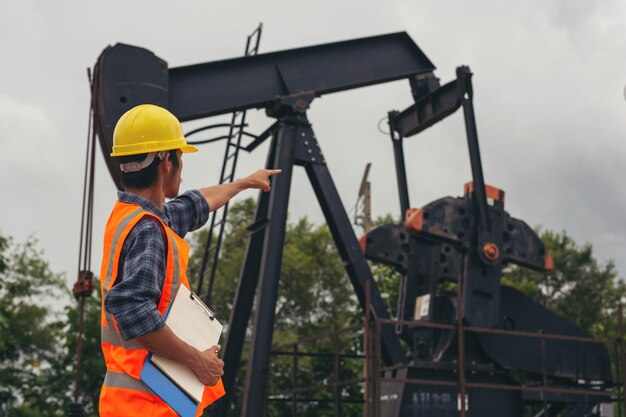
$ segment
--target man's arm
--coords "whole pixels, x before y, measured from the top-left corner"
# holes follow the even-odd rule
[[[219,380],[223,373],[224,362],[217,356],[220,346],[216,345],[204,351],[200,351],[185,342],[176,336],[167,325],[159,329],[133,339],[148,350],[158,355],[180,363],[191,369],[202,383],[209,386],[214,386]]]
[[[270,182],[269,177],[280,173],[281,169],[260,169],[252,174],[242,179],[235,180],[231,183],[222,184],[209,187],[202,188],[198,190],[207,201],[210,210],[214,211],[225,205],[229,200],[240,192],[247,189],[261,189],[264,191],[270,191]]]

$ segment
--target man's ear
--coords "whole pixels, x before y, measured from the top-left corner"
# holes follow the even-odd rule
[[[163,160],[159,163],[158,169],[161,174],[165,176],[166,175],[171,171],[172,167],[172,163],[169,158],[169,153],[166,153]]]

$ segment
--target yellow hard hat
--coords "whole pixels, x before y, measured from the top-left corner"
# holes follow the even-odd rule
[[[179,149],[184,153],[189,153],[199,151],[196,147],[188,144],[184,136],[180,122],[174,115],[164,108],[150,104],[143,104],[128,110],[119,120],[116,125],[113,136],[113,147],[111,156],[116,157]]]

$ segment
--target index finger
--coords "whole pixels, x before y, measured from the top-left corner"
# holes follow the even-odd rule
[[[278,174],[282,172],[282,169],[268,169],[266,170],[269,174],[270,175],[274,175]]]

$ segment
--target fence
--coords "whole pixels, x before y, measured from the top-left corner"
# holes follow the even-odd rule
[[[604,397],[617,405],[618,417],[622,417],[626,408],[626,404],[623,392],[623,382],[626,376],[626,368],[624,340],[623,305],[617,309],[619,338],[610,342],[591,338],[536,332],[532,332],[465,326],[460,316],[462,301],[459,287],[456,293],[457,316],[456,324],[374,318],[371,313],[370,285],[366,286],[365,313],[363,326],[355,325],[272,348],[272,355],[291,357],[291,389],[268,395],[267,402],[291,402],[291,415],[298,416],[299,403],[332,403],[334,416],[341,417],[343,404],[363,404],[365,417],[383,417],[381,413],[381,384],[386,383],[452,387],[459,390],[459,417],[467,417],[467,390],[473,388],[496,390],[504,390],[539,393],[544,400],[543,411],[548,415],[547,394],[562,394],[576,396]],[[542,356],[545,357],[545,340],[560,340],[581,343],[613,345],[614,351],[615,381],[612,389],[567,388],[549,385],[547,372],[544,364],[541,386],[535,386],[470,382],[466,380],[466,364],[465,337],[467,333],[500,335],[535,338],[541,341]],[[383,374],[402,369],[405,365],[383,366],[382,362],[381,329],[382,325],[399,325],[414,328],[420,327],[454,331],[458,341],[457,381],[448,381],[444,380],[388,377]],[[332,363],[332,377],[327,382],[305,386],[299,384],[302,369],[300,363],[301,357],[328,358]],[[347,359],[364,361],[364,377],[340,380],[341,362]],[[353,334],[362,332],[363,344],[361,353],[357,352],[341,353],[339,337],[345,334]],[[310,352],[302,350],[302,346],[330,338],[334,344],[331,352]],[[357,385],[362,393],[360,398],[342,395],[344,387]],[[314,397],[313,393],[332,390],[332,398]]]

